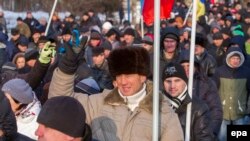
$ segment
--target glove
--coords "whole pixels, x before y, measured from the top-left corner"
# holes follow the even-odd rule
[[[88,38],[84,36],[83,37],[81,40],[81,42],[77,47],[75,44],[67,43],[63,44],[65,45],[66,52],[59,64],[58,66],[60,70],[67,74],[74,74],[76,71],[81,58],[84,52],[86,43],[87,43]],[[74,40],[73,42],[75,42]]]
[[[39,61],[44,64],[46,64],[50,63],[51,59],[52,58],[54,57],[56,52],[55,50],[55,46],[52,45],[51,42],[46,42],[46,45],[45,43],[44,47],[41,52],[39,57]]]

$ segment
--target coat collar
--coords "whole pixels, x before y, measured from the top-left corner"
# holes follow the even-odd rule
[[[152,82],[148,81],[147,83],[146,81],[146,95],[144,99],[140,102],[139,107],[141,109],[143,109],[150,113],[153,113],[153,86]],[[106,104],[112,105],[115,106],[122,105],[126,105],[126,104],[123,98],[119,95],[118,90],[116,87],[114,90],[113,90],[105,97],[104,102]],[[160,103],[159,107],[161,107],[162,95],[160,94],[159,100],[160,98]]]

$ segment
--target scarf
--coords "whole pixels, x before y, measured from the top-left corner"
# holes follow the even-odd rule
[[[177,97],[173,97],[168,94],[165,92],[167,97],[170,98],[168,100],[171,106],[174,110],[178,109],[179,107],[182,103],[182,102],[185,98],[188,93],[187,88],[187,86],[186,86],[182,94],[181,94]]]

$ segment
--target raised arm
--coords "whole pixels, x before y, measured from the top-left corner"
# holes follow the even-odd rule
[[[77,45],[73,44],[67,43],[65,44],[66,48],[66,53],[65,55],[59,63],[58,68],[55,69],[50,86],[49,91],[49,95],[48,97],[60,96],[64,95],[65,96],[73,96],[74,92],[74,85],[75,73],[77,69],[79,63],[82,57],[83,52],[84,54],[85,45],[87,41],[87,37],[83,37],[82,40],[81,44]]]

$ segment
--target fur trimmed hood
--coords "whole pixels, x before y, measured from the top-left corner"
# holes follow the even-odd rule
[[[153,112],[153,86],[152,82],[148,81],[146,83],[146,95],[144,99],[140,102],[139,107],[139,108],[143,109],[148,112],[152,114]],[[104,102],[106,104],[117,106],[120,105],[126,105],[126,104],[123,98],[119,95],[118,90],[116,87],[114,90],[113,90],[105,97]],[[161,93],[159,99],[160,102],[160,104],[163,99],[163,95]],[[160,110],[161,108],[161,103],[159,106]]]

